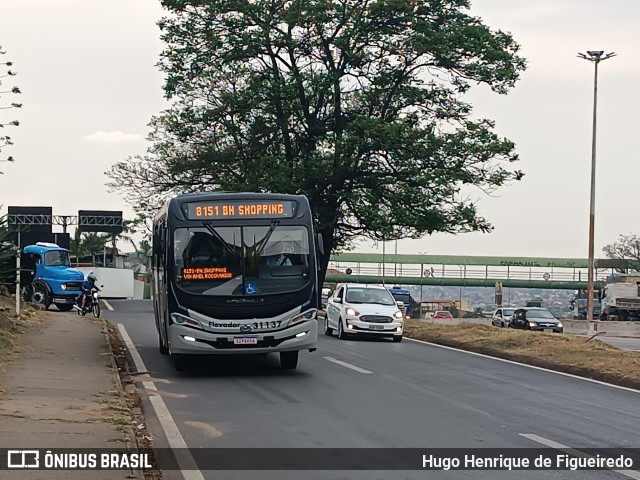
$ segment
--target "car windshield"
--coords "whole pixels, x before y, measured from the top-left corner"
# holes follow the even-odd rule
[[[555,318],[552,313],[547,310],[531,310],[527,311],[526,316],[528,319],[535,318],[549,319],[553,319]]]
[[[188,293],[228,296],[244,296],[290,292],[299,290],[308,284],[310,277],[310,262],[309,239],[307,228],[303,226],[279,226],[275,224],[268,226],[236,227],[215,227],[204,223],[202,227],[180,228],[174,231],[174,240],[173,259],[177,284]]]
[[[56,250],[52,251],[49,251],[44,254],[44,262],[46,266],[70,266],[69,253],[63,250]]]
[[[346,301],[350,303],[363,303],[387,305],[395,305],[395,301],[393,297],[386,289],[379,288],[353,287],[347,290]]]
[[[512,316],[515,310],[516,309],[504,309],[502,315],[506,317]]]

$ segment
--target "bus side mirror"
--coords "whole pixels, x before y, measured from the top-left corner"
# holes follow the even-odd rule
[[[319,232],[317,235],[317,240],[318,250],[321,255],[324,255],[324,247],[322,235]]]

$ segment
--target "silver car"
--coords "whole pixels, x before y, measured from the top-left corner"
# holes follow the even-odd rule
[[[339,339],[345,339],[353,335],[370,335],[390,337],[396,342],[401,342],[403,337],[404,316],[399,308],[398,303],[385,287],[376,285],[350,284],[340,285],[329,300],[326,310],[325,327],[325,334],[331,336],[336,329]]]
[[[492,317],[492,325],[499,327],[509,327],[509,320],[514,313],[516,309],[514,308],[498,308],[494,313]]]

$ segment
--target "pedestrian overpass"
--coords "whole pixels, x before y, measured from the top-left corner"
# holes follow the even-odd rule
[[[588,267],[588,259],[580,259],[521,257],[449,256],[402,254],[342,253],[331,256],[325,279],[326,283],[339,283],[343,282],[400,285],[450,286],[471,287],[495,287],[497,282],[501,282],[503,287],[554,289],[587,289]],[[595,261],[595,288],[599,288],[619,261],[605,259]]]

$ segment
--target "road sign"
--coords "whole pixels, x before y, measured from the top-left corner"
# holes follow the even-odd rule
[[[547,281],[550,279],[550,274],[548,273],[544,273],[543,278],[546,282]]]

